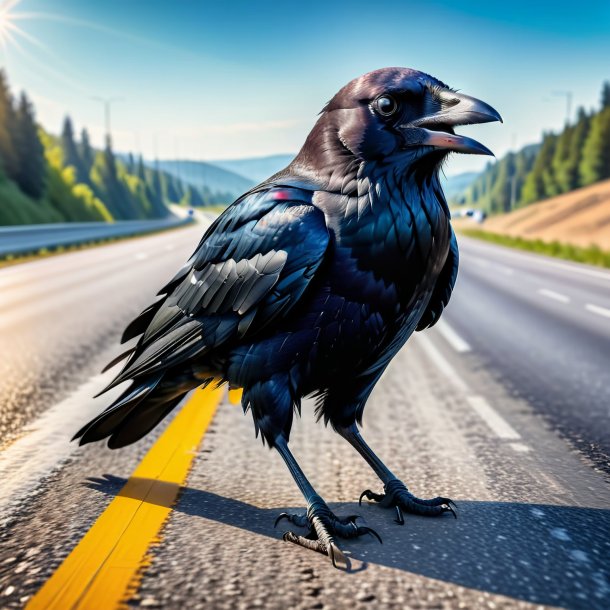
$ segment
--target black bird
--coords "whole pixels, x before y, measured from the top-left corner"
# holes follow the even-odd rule
[[[432,516],[453,510],[452,501],[443,497],[427,500],[417,499],[368,447],[359,431],[366,401],[390,361],[412,333],[434,325],[450,298],[458,270],[458,248],[439,179],[440,165],[450,152],[493,154],[476,140],[453,133],[453,126],[502,120],[491,106],[454,90],[427,74],[404,68],[386,68],[363,75],[344,86],[325,107],[298,155],[289,166],[236,200],[208,228],[195,252],[149,307],[125,329],[123,342],[139,336],[136,346],[125,353],[125,367],[107,389],[130,379],[132,384],[116,401],[75,435],[83,444],[107,438],[110,449],[136,442],[158,424],[191,389],[219,379],[243,390],[242,407],[252,412],[256,433],[280,453],[307,502],[306,515],[280,515],[298,526],[310,527],[307,537],[288,532],[285,539],[329,555],[335,566],[347,562],[336,543],[336,537],[353,537],[373,532],[350,518],[337,518],[311,485],[287,447],[295,409],[300,412],[302,396],[317,396],[317,413],[365,458],[385,487],[382,495],[367,490],[361,496],[395,509],[400,522],[403,511]]]

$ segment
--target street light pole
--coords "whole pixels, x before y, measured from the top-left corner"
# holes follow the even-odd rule
[[[113,97],[107,98],[96,96],[92,96],[91,100],[92,99],[99,102],[103,104],[104,108],[105,128],[106,134],[105,134],[107,146],[111,144],[111,105],[116,102],[124,100],[120,97]]]

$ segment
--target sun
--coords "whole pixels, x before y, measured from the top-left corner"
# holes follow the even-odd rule
[[[0,48],[6,50],[8,46],[12,46],[23,53],[23,49],[19,43],[18,38],[23,39],[38,46],[41,46],[37,40],[15,24],[17,20],[30,18],[30,14],[24,13],[17,13],[12,10],[19,5],[22,0],[0,0]]]

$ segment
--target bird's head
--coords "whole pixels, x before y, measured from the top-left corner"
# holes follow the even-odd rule
[[[304,148],[308,158],[325,156],[327,151],[340,152],[364,161],[389,161],[396,162],[397,158],[422,160],[435,167],[452,151],[473,154],[494,154],[487,148],[472,138],[455,134],[453,127],[460,125],[474,124],[502,120],[498,112],[486,103],[455,91],[434,77],[412,69],[394,67],[373,71],[353,80],[341,89],[325,107]]]

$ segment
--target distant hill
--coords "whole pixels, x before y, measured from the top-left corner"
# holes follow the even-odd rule
[[[247,178],[234,172],[207,162],[183,160],[162,160],[158,162],[160,169],[185,182],[199,188],[207,187],[210,191],[219,192],[227,194],[228,203],[255,185],[256,181]],[[155,165],[151,161],[150,166]]]
[[[441,182],[445,196],[448,201],[457,199],[478,176],[479,172],[465,172],[451,176],[441,176]]]
[[[276,173],[288,165],[294,158],[296,154],[278,154],[270,156],[238,159],[220,160],[213,160],[208,162],[212,164],[245,177],[257,183],[262,181]]]

